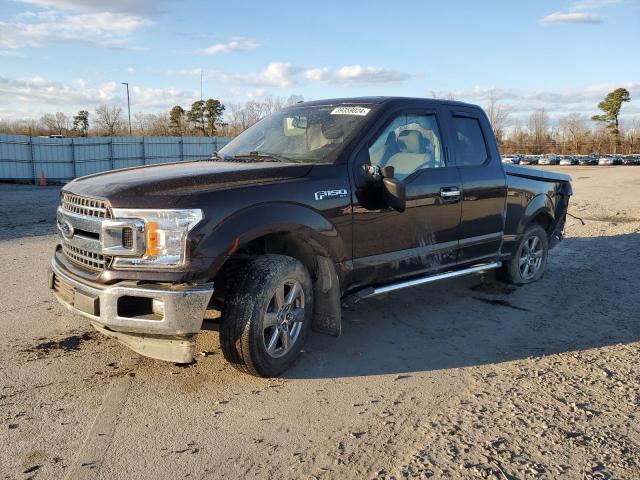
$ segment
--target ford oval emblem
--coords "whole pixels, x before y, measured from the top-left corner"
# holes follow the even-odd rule
[[[60,229],[62,236],[66,239],[71,239],[74,235],[74,229],[70,222],[67,220],[63,220],[60,224]]]

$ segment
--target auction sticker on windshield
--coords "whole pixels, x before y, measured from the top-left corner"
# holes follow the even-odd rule
[[[332,115],[353,115],[366,116],[371,109],[370,108],[353,106],[343,106],[334,108],[331,112]]]

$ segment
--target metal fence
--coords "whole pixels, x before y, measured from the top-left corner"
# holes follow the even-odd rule
[[[34,182],[43,174],[48,181],[63,182],[83,175],[120,168],[161,163],[208,158],[216,151],[223,147],[231,139],[223,137],[116,137],[64,138],[33,137],[18,135],[8,135],[0,134],[0,180]]]

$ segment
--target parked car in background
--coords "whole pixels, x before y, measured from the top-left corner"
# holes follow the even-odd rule
[[[602,166],[606,166],[619,165],[621,162],[620,158],[615,156],[603,156],[605,157],[600,157],[598,161],[598,165]]]
[[[538,162],[539,165],[558,165],[560,160],[559,156],[554,154],[550,154],[540,157],[540,158]]]
[[[636,155],[624,155],[622,158],[622,163],[625,165],[636,165],[640,164],[640,156]]]
[[[578,158],[574,156],[566,155],[562,155],[559,161],[559,165],[566,166],[578,165]]]
[[[583,166],[596,165],[598,164],[598,159],[596,156],[592,155],[582,156],[578,161],[579,165]]]
[[[515,154],[513,155],[509,155],[501,158],[503,163],[512,164],[520,164],[520,163],[524,156],[519,154]]]
[[[521,165],[537,165],[539,160],[536,156],[527,155],[522,158],[520,162]]]

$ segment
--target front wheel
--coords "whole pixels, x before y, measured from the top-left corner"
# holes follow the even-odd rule
[[[499,278],[505,282],[520,285],[530,283],[538,280],[543,276],[546,266],[549,248],[547,235],[545,230],[538,224],[529,226],[523,235],[516,252],[512,259],[504,263],[502,267],[498,272]]]
[[[309,273],[302,263],[291,257],[280,255],[263,255],[251,261],[244,269],[237,284],[226,303],[220,330],[220,343],[225,358],[235,367],[244,372],[263,377],[273,377],[285,371],[297,358],[305,341],[311,323],[313,308],[313,290]]]

